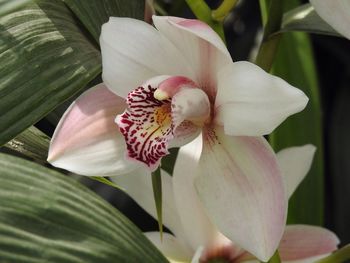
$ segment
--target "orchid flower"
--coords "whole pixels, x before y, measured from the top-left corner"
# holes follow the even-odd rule
[[[198,159],[198,152],[193,147],[199,149],[198,140],[181,148],[176,162],[173,177],[169,176],[166,172],[162,171],[162,181],[164,192],[164,223],[174,234],[163,233],[163,240],[161,241],[159,232],[149,232],[145,234],[171,262],[212,262],[209,260],[222,260],[219,262],[259,262],[250,254],[222,234],[210,220],[203,208],[196,194],[195,185],[198,177],[190,172],[191,166]],[[296,263],[311,263],[328,255],[337,248],[339,241],[335,234],[321,227],[302,225],[288,225],[285,230],[279,246],[279,251],[283,262]],[[315,149],[311,144],[300,147],[293,147],[280,151],[277,155],[277,159],[285,180],[287,190],[286,194],[289,199],[310,168]],[[130,177],[122,176],[114,177],[113,180],[126,189],[127,193],[142,207],[156,219],[156,209],[154,203],[151,182],[141,175],[136,174]],[[228,204],[223,203],[216,203],[225,210]],[[240,226],[233,225],[228,227],[242,227],[246,229],[244,220]],[[244,205],[239,209],[244,210]]]
[[[346,38],[350,39],[350,32],[349,28],[350,20],[350,1],[346,0],[309,0],[321,18],[323,19],[339,33],[346,37]]]
[[[308,99],[302,91],[293,87],[281,79],[267,73],[255,65],[248,62],[233,62],[222,40],[209,26],[202,22],[174,17],[153,17],[154,27],[144,22],[128,18],[110,18],[109,22],[103,25],[100,39],[103,69],[102,76],[103,82],[80,96],[65,113],[57,127],[51,142],[48,160],[53,165],[86,176],[109,176],[134,173],[146,174],[158,169],[162,156],[168,155],[168,148],[182,146],[202,134],[203,142],[199,161],[191,169],[192,174],[200,174],[197,185],[198,194],[211,219],[225,235],[259,258],[265,260],[273,254],[282,236],[286,220],[287,202],[285,198],[283,179],[274,152],[262,136],[269,133],[290,115],[300,111],[306,106]],[[240,222],[246,222],[244,229]],[[233,226],[230,230],[227,225]]]

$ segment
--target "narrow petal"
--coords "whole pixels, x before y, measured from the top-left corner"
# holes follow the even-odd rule
[[[304,109],[308,101],[308,99],[302,91],[293,87],[283,80],[267,73],[257,66],[248,62],[236,62],[222,70],[219,74],[218,92],[215,103],[217,124],[224,125],[225,133],[229,135],[242,136],[259,136],[269,134],[282,122],[289,116]]]
[[[163,237],[161,241],[160,238],[160,233],[158,232],[147,232],[145,233],[144,233],[149,240],[171,261],[169,262],[190,262],[191,260],[192,254],[193,252],[186,247],[186,245],[181,242],[182,241],[176,238],[176,237],[172,235],[167,233],[163,233]]]
[[[117,94],[122,97],[126,97],[129,92],[139,86],[146,80],[159,75],[182,75],[190,78],[194,75],[191,74],[192,70],[183,55],[174,46],[171,42],[164,37],[152,26],[144,22],[135,19],[111,17],[108,23],[103,25],[100,40],[101,49],[102,55],[103,71],[102,77],[106,86]]]
[[[121,187],[126,190],[127,194],[133,199],[147,212],[157,220],[157,215],[155,203],[153,195],[153,190],[150,172],[146,172],[141,169],[129,174],[111,177],[111,180]],[[168,228],[179,238],[183,238],[185,234],[184,233],[175,204],[173,193],[172,177],[162,170],[161,172],[162,180],[162,193],[163,201],[162,205],[163,209],[163,221],[164,225]]]
[[[204,143],[203,152],[199,164],[198,176],[195,180],[195,185],[201,200],[210,218],[225,236],[263,261],[267,261],[273,254],[277,247],[282,236],[285,224],[287,203],[285,197],[284,182],[272,149],[263,137],[242,137],[226,136],[221,126],[214,129],[208,128],[204,134]]]
[[[342,0],[309,0],[314,7],[316,11],[320,16],[323,19],[337,31],[341,34],[345,36],[346,38],[350,39],[350,31],[349,27],[350,21],[350,2]]]
[[[293,147],[282,150],[277,153],[277,160],[283,175],[284,175],[286,183],[286,188],[288,199],[289,199],[295,190],[302,181],[310,169],[314,155],[316,150],[316,146],[310,145],[306,145],[299,147]]]
[[[80,174],[90,176],[105,176],[125,173],[135,169],[135,165],[125,159],[126,149],[124,139],[120,133],[118,127],[114,122],[115,116],[119,113],[123,111],[126,105],[124,99],[117,96],[107,89],[103,84],[99,84],[81,95],[67,110],[61,119],[56,129],[51,142],[48,156],[48,160],[52,165]]]
[[[216,74],[220,68],[227,64],[232,62],[230,55],[220,37],[206,24],[198,20],[187,19],[165,16],[161,17],[157,16],[153,16],[153,21],[157,29],[176,46],[187,59],[189,63],[194,70],[196,75],[195,80],[199,86],[205,90],[211,97],[215,97],[217,77]]]
[[[219,234],[217,229],[210,221],[206,214],[199,200],[194,187],[194,174],[197,169],[202,149],[202,138],[200,135],[192,142],[180,148],[173,172],[173,187],[175,203],[185,232],[187,235],[187,239],[193,250],[195,250],[199,247],[203,246],[204,247],[213,242]]]
[[[301,225],[290,225],[287,226],[281,242],[279,248],[280,255],[284,263],[285,262],[297,262],[297,260],[301,260],[314,259],[314,257],[322,256],[322,257],[336,250],[339,243],[338,237],[332,232],[324,228],[319,227],[315,226]]]

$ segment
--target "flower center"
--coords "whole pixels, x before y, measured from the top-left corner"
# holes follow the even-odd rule
[[[168,147],[171,140],[171,147],[181,146],[193,139],[200,131],[201,127],[208,117],[210,113],[209,101],[206,94],[202,90],[198,89],[192,81],[184,77],[176,77],[161,76],[150,80],[144,85],[130,92],[127,97],[127,108],[122,114],[117,116],[116,122],[125,139],[127,147],[127,157],[147,165],[147,167],[153,172],[158,166],[162,157],[168,154]]]
[[[128,157],[139,161],[145,164],[153,171],[158,167],[160,158],[168,153],[167,148],[168,141],[173,138],[171,115],[171,100],[166,100],[160,101],[154,98],[153,94],[156,89],[149,85],[145,87],[139,87],[128,94],[127,101],[127,108],[123,114],[117,116],[116,121],[117,124],[126,141]]]
[[[167,103],[155,109],[154,116],[155,120],[159,126],[167,126],[171,125],[172,120],[171,117],[171,104],[169,103]]]
[[[207,249],[203,254],[199,260],[200,263],[231,263],[235,261],[236,257],[237,256],[235,251],[229,246],[221,246],[223,247],[218,247],[214,249]]]

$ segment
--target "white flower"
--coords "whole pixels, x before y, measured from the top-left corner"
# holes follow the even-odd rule
[[[223,235],[211,221],[205,212],[195,192],[196,177],[190,172],[190,163],[196,162],[192,149],[197,141],[181,148],[173,176],[172,177],[162,171],[162,184],[164,192],[164,202],[163,206],[164,214],[163,223],[171,230],[173,234],[164,233],[162,242],[159,232],[149,232],[145,234],[171,262],[199,262],[204,263],[214,259],[221,259],[225,262],[235,262],[258,263],[258,260],[235,243]],[[339,241],[335,234],[328,230],[320,227],[304,225],[287,225],[278,249],[283,262],[294,263],[313,263],[317,260],[326,256],[338,248]],[[289,148],[281,151],[276,155],[285,179],[287,190],[287,197],[291,196],[310,168],[315,149],[312,145]],[[154,203],[151,183],[145,176],[136,174],[131,176],[120,176],[112,178],[115,182],[124,187],[130,196],[151,215],[156,218],[156,209]],[[243,218],[239,224],[226,225],[226,229],[243,227],[247,231],[246,223]],[[227,204],[217,202],[217,206],[223,209],[231,209]],[[243,205],[239,210],[245,210]]]
[[[287,201],[285,197],[283,181],[275,156],[269,145],[262,136],[269,133],[290,115],[303,109],[308,100],[303,92],[291,86],[281,79],[271,75],[249,62],[233,62],[224,44],[216,33],[208,26],[200,21],[171,17],[152,17],[156,28],[144,22],[127,18],[111,18],[109,22],[103,25],[100,40],[102,56],[104,83],[88,91],[78,98],[63,116],[56,130],[51,143],[48,160],[55,166],[88,176],[107,176],[140,172],[146,174],[156,169],[162,157],[168,153],[168,148],[186,144],[202,133],[203,143],[196,150],[198,157],[188,171],[199,176],[196,183],[199,197],[210,217],[225,235],[262,260],[269,258],[274,252],[282,236],[286,219]],[[228,224],[241,227],[227,228]]]
[[[350,26],[349,28],[350,20],[350,0],[309,0],[314,7],[316,11],[320,16],[323,19],[338,32],[350,40]]]

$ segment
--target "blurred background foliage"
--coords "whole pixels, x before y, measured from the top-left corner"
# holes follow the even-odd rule
[[[350,41],[342,38],[319,35],[308,35],[304,33],[285,33],[281,39],[275,62],[272,69],[273,73],[282,77],[295,86],[301,88],[310,98],[310,103],[305,111],[290,118],[275,131],[269,138],[273,146],[277,150],[290,146],[312,143],[318,146],[316,160],[309,175],[291,199],[288,219],[289,223],[300,223],[324,225],[337,233],[343,244],[350,243],[350,169],[350,140],[348,136],[350,132]],[[227,46],[234,60],[252,60],[256,53],[257,45],[261,39],[262,20],[259,1],[242,0],[226,19],[224,24]],[[6,145],[0,151],[18,155],[15,150],[20,148],[22,153],[36,149],[45,149],[61,115],[78,94],[70,93],[66,102],[57,107],[32,127]],[[125,214],[144,231],[158,230],[158,223],[146,213],[131,199],[122,192],[101,183],[81,177],[75,178],[84,183]],[[158,14],[194,18],[193,14],[187,6],[185,0],[156,0],[155,5]],[[82,23],[89,29],[90,33],[84,32],[84,37],[89,38],[92,45],[91,49],[99,49],[96,42],[99,28],[88,20],[81,19]],[[100,82],[101,78],[97,73],[99,65],[95,65],[89,77],[84,79],[84,85],[89,82],[86,88]],[[299,5],[308,1],[291,0],[286,2],[285,11]],[[66,1],[72,10],[76,10],[75,14],[69,14],[76,20],[79,15],[79,11],[74,4],[80,1],[70,1]],[[41,150],[30,158],[42,164],[43,157]],[[221,0],[208,0],[207,2],[213,10],[220,4]],[[130,14],[134,17],[141,14]],[[36,142],[37,137],[42,138]]]

